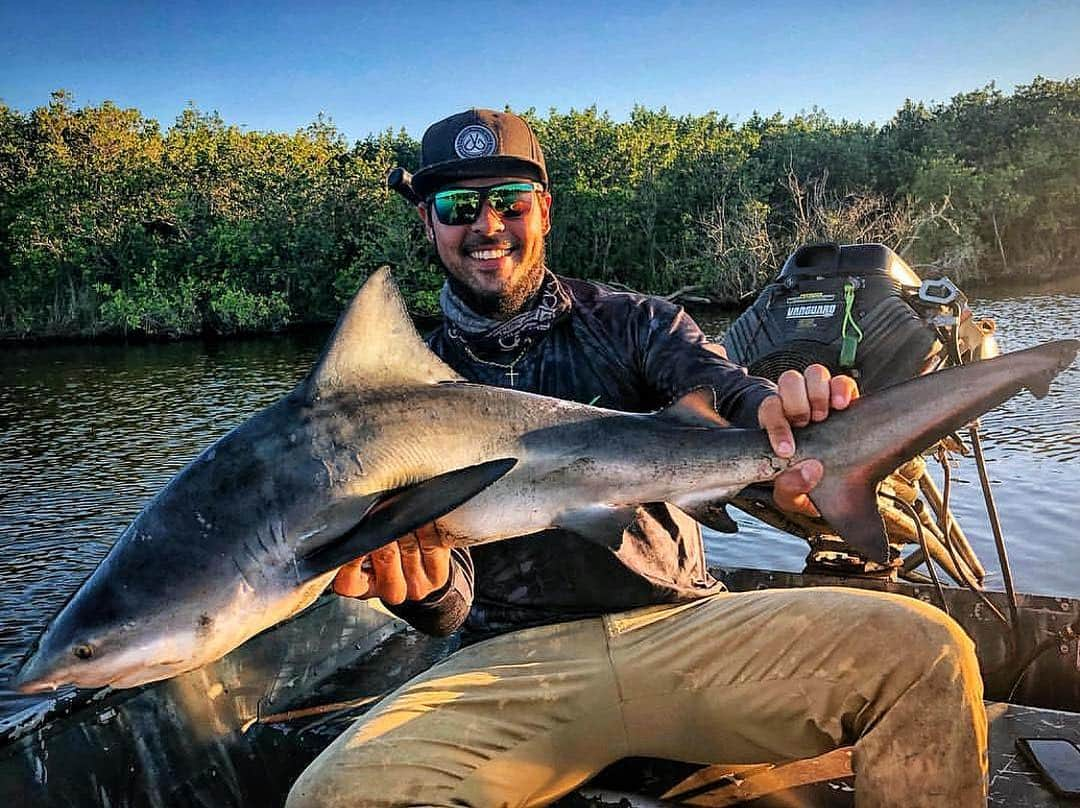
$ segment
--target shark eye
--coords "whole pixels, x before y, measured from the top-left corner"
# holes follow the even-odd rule
[[[73,647],[73,654],[78,658],[82,660],[87,660],[91,658],[94,652],[93,647],[87,644],[83,644]]]

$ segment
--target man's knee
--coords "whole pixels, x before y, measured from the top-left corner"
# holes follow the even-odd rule
[[[325,800],[321,799],[313,785],[306,769],[293,785],[290,790],[284,808],[323,808],[326,804]]]
[[[290,790],[286,801],[285,808],[331,808],[331,806],[339,806],[343,808],[346,804],[351,808],[368,807],[358,790],[350,790],[343,793],[342,798],[347,795],[353,797],[352,801],[347,802],[334,800],[334,791],[328,790],[326,781],[321,782],[318,776],[312,773],[313,766],[309,766],[300,776]]]
[[[398,803],[385,784],[380,784],[377,777],[372,778],[371,773],[379,769],[363,759],[362,750],[352,749],[348,760],[340,759],[341,750],[335,745],[322,753],[299,776],[289,791],[285,808],[390,808]]]
[[[954,684],[967,688],[981,682],[974,643],[955,620],[937,608],[916,599],[900,596],[884,596],[875,599],[875,603],[866,616],[865,626],[875,632],[888,645],[898,662],[924,675],[940,679],[943,686]]]
[[[397,808],[401,806],[444,805],[451,797],[460,777],[447,777],[435,761],[416,759],[408,763],[401,755],[387,757],[388,749],[377,742],[354,745],[334,745],[326,750],[302,772],[290,790],[285,808]]]

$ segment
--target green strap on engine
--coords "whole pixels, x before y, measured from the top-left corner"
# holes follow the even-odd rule
[[[848,368],[854,365],[858,344],[864,335],[852,316],[855,296],[855,285],[847,282],[844,286],[844,300],[845,304],[844,317],[842,325],[842,338],[839,365],[844,368]],[[849,334],[849,325],[853,332]]]

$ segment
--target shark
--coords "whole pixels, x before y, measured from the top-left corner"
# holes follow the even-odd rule
[[[667,501],[722,530],[735,528],[722,505],[750,484],[770,481],[793,463],[817,457],[825,474],[810,496],[822,515],[860,554],[885,563],[889,550],[875,495],[877,483],[903,462],[1025,388],[1044,397],[1054,376],[1074,360],[1080,341],[1062,340],[914,379],[854,401],[848,409],[798,431],[796,454],[785,460],[773,454],[765,431],[686,422],[666,413],[629,413],[465,381],[429,350],[416,330],[388,270],[375,271],[348,306],[311,372],[296,388],[219,439],[181,470],[143,509],[38,638],[12,682],[22,692],[42,692],[62,686],[128,688],[175,676],[215,661],[256,634],[305,609],[321,594],[342,565],[433,521],[460,546],[504,540],[559,526],[576,532],[586,541],[617,542],[637,503]]]

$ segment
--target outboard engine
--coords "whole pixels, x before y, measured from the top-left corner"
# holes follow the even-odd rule
[[[825,365],[833,374],[844,373],[857,379],[861,392],[871,392],[937,368],[947,358],[950,340],[941,332],[942,326],[961,325],[961,349],[985,355],[993,346],[983,344],[994,328],[970,323],[966,299],[948,279],[923,282],[907,264],[887,246],[879,244],[841,245],[831,243],[801,246],[786,261],[778,276],[730,328],[723,341],[730,359],[747,367],[751,374],[776,380],[786,369],[802,370],[813,362]]]
[[[776,381],[786,369],[802,370],[818,362],[835,374],[854,376],[864,394],[940,368],[998,354],[993,321],[975,319],[962,292],[946,278],[923,281],[893,250],[882,244],[841,245],[829,243],[802,246],[789,257],[778,275],[730,328],[722,341],[730,359],[748,368],[750,373]],[[941,508],[940,498],[920,456],[907,463],[882,484],[878,503],[894,550],[892,564],[883,568],[866,562],[838,538],[824,521],[783,514],[772,504],[771,491],[754,485],[744,490],[732,503],[766,522],[809,541],[808,569],[877,574],[914,573],[918,554],[902,558],[903,546],[919,540],[925,547],[920,554],[934,557],[959,581],[966,577],[981,581],[984,572],[958,525],[943,533],[930,513]],[[960,571],[956,552],[946,551],[949,544],[968,558]]]

